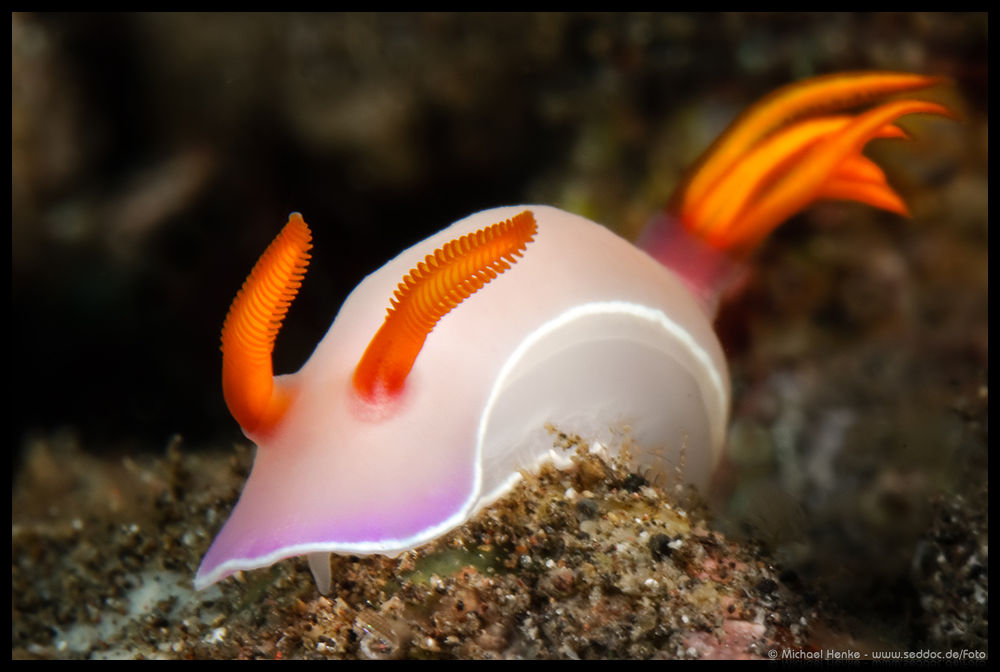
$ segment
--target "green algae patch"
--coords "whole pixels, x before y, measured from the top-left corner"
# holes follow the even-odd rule
[[[413,569],[402,576],[401,579],[420,585],[429,585],[433,576],[442,577],[451,576],[456,574],[463,569],[471,566],[480,573],[490,575],[495,574],[504,567],[496,548],[484,549],[459,547],[442,549],[420,558]]]

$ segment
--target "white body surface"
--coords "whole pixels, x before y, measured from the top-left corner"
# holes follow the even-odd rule
[[[397,554],[453,529],[515,484],[521,471],[553,457],[553,439],[546,426],[610,446],[627,430],[637,450],[633,457],[644,474],[674,478],[682,465],[684,480],[705,488],[721,453],[728,416],[729,382],[725,360],[707,314],[678,277],[635,246],[596,223],[551,207],[529,205],[498,208],[473,214],[406,250],[367,278],[350,294],[322,342],[299,372],[279,378],[293,390],[294,398],[279,426],[265,438],[250,436],[258,446],[253,470],[237,506],[202,563],[195,585],[204,587],[240,569],[261,567],[288,556],[332,552]],[[384,319],[389,299],[403,275],[444,243],[527,211],[533,211],[538,231],[516,263],[444,316],[427,337],[399,398],[375,408],[358,399],[350,383],[355,366]]]

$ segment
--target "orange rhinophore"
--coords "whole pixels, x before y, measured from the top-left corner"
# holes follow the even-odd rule
[[[234,418],[247,431],[263,431],[281,415],[288,403],[287,392],[274,386],[272,355],[275,339],[290,304],[296,295],[308,266],[311,232],[299,213],[292,213],[287,224],[259,259],[231,305],[222,329],[223,375],[223,389],[226,402]]]
[[[370,342],[355,371],[352,381],[356,390],[364,399],[375,400],[383,395],[397,393],[402,387],[427,336],[439,320],[467,297],[511,267],[538,230],[533,214],[528,210],[509,219],[452,240],[436,250],[405,275],[391,299],[385,321]]]

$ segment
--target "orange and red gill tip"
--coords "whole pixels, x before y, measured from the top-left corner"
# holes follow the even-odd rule
[[[903,100],[882,105],[859,116],[840,132],[831,135],[812,146],[792,168],[777,179],[767,190],[747,206],[736,221],[726,230],[710,233],[707,239],[716,247],[722,249],[745,249],[754,247],[778,225],[820,198],[825,185],[842,162],[859,155],[865,144],[876,135],[881,127],[901,116],[916,113],[926,113],[950,116],[949,110],[939,105],[923,101]],[[886,185],[881,190],[893,198],[900,198]]]
[[[445,314],[515,263],[538,230],[532,211],[525,211],[509,219],[452,240],[428,255],[405,275],[391,298],[385,321],[373,337],[354,372],[353,383],[356,392],[364,401],[375,402],[399,394],[429,333]]]
[[[860,154],[867,141],[877,137],[908,137],[892,121],[907,114],[928,113],[953,116],[948,108],[923,101],[903,100],[884,104],[857,117],[843,116],[812,116],[863,104],[891,94],[939,84],[943,79],[912,74],[875,72],[871,73],[843,73],[815,78],[780,89],[748,109],[711,148],[674,198],[672,206],[688,230],[717,248],[745,255],[781,222],[820,198],[847,198],[902,214],[907,211],[901,199],[889,186],[880,169]]]
[[[234,418],[246,432],[263,432],[272,427],[282,416],[289,401],[289,391],[275,387],[272,363],[272,355],[275,339],[290,304],[300,287],[310,259],[311,231],[299,213],[292,213],[286,225],[261,256],[232,303],[222,328],[223,376],[223,389],[226,402]]]
[[[890,94],[930,87],[942,82],[942,78],[907,73],[862,71],[829,74],[790,84],[776,90],[745,110],[715,142],[697,163],[682,191],[677,194],[676,212],[683,215],[693,203],[701,201],[716,182],[758,141],[780,127],[803,117],[819,115],[863,105]]]

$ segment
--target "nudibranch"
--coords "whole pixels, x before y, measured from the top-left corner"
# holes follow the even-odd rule
[[[394,555],[445,534],[512,487],[523,471],[560,456],[546,427],[555,427],[606,447],[624,427],[639,450],[632,457],[646,474],[676,475],[705,488],[722,453],[731,396],[726,361],[712,326],[717,300],[732,270],[779,223],[819,199],[849,199],[905,215],[907,209],[878,166],[861,153],[870,139],[907,137],[894,121],[912,113],[950,115],[944,106],[916,99],[884,100],[889,95],[934,85],[938,79],[910,74],[877,72],[827,75],[782,88],[746,111],[705,155],[674,197],[666,216],[655,219],[641,249],[593,221],[543,204],[500,207],[475,213],[406,250],[363,280],[345,301],[325,337],[298,373],[274,376],[270,359],[278,328],[306,272],[312,235],[301,214],[295,213],[258,262],[231,306],[222,331],[224,396],[231,413],[257,448],[252,471],[231,515],[203,559],[194,583],[201,589],[237,571],[262,567],[291,556],[306,555],[322,593],[331,585],[329,553]]]

